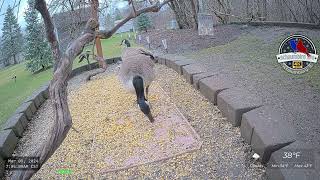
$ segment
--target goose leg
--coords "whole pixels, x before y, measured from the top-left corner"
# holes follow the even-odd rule
[[[148,97],[149,91],[149,86],[146,86],[146,102],[147,100],[149,107],[150,105],[150,109],[152,109],[152,107],[150,101],[148,99],[150,98]]]
[[[148,98],[149,86],[146,86],[146,100],[150,99]]]

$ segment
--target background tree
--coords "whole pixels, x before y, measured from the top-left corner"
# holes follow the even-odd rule
[[[116,7],[115,14],[115,20],[118,21],[116,20],[121,20],[123,18],[121,13],[119,9],[117,8]]]
[[[5,14],[4,22],[2,30],[2,35],[1,44],[4,62],[5,66],[10,65],[10,61],[13,57],[13,60],[14,64],[18,64],[17,57],[20,52],[21,52],[23,44],[23,38],[20,27],[18,24],[17,19],[14,14],[13,11],[13,7],[12,9],[9,5]]]
[[[34,0],[28,0],[28,8],[26,11],[25,16],[25,20],[27,24],[26,29],[26,33],[25,60],[27,61],[26,66],[27,69],[32,72],[35,72],[41,69],[45,69],[46,68],[52,64],[52,56],[48,43],[45,39],[42,29],[43,25],[39,22],[37,10],[34,7]]]
[[[198,27],[197,13],[199,13],[199,1],[197,0],[174,0],[169,3],[170,8],[172,9],[175,15],[178,25],[180,29],[186,29],[190,28],[197,29]]]
[[[275,1],[267,0],[227,0],[200,0],[203,6],[206,13],[215,15],[221,23],[228,23],[238,21],[244,22],[253,21],[273,21],[296,22],[311,23],[316,24],[320,24],[320,11],[317,10],[320,8],[320,0],[273,0]]]
[[[320,0],[273,0],[275,1],[267,0],[198,0],[175,0],[169,3],[170,8],[172,9],[175,15],[179,28],[184,29],[192,28],[196,30],[198,21],[197,16],[198,13],[213,14],[219,23],[226,24],[232,22],[265,21],[273,21],[296,22],[311,23],[320,25],[320,4]]]
[[[8,65],[8,59],[4,58],[4,56],[2,44],[2,37],[0,37],[0,50],[1,48],[0,55],[0,70],[3,66],[4,68],[7,63]]]
[[[142,15],[138,16],[137,21],[138,30],[141,31],[143,30],[147,32],[148,28],[152,27],[151,26],[151,22],[149,18],[146,14],[140,14]]]

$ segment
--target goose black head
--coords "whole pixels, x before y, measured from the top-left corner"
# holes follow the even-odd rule
[[[140,109],[148,118],[151,121],[149,122],[154,122],[154,119],[151,113],[150,107],[148,103],[145,98],[144,93],[144,88],[143,81],[142,77],[138,76],[135,76],[133,79],[133,85],[135,89],[137,97],[137,102]]]
[[[147,116],[150,121],[150,122],[154,122],[154,119],[151,113],[150,107],[148,103],[146,103],[148,102],[144,100],[142,101],[138,101],[138,105],[139,105],[141,111]]]
[[[122,45],[126,45],[126,47],[131,47],[131,45],[129,41],[130,40],[124,39],[123,39],[120,45],[121,46]]]

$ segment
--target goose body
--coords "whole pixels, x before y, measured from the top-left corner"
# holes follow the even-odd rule
[[[133,77],[138,76],[142,77],[144,85],[144,87],[146,87],[150,86],[155,77],[155,73],[154,68],[155,64],[152,60],[152,54],[148,51],[142,48],[138,47],[129,47],[125,49],[124,50],[121,57],[122,59],[122,64],[120,65],[119,78],[123,85],[126,90],[132,93],[136,93],[132,82],[133,82]]]
[[[123,40],[121,44],[125,43],[127,47],[123,50],[121,58],[122,58],[122,64],[120,65],[119,76],[119,80],[123,83],[124,89],[132,93],[135,93],[137,97],[137,103],[141,111],[148,117],[151,122],[154,122],[154,120],[150,110],[150,106],[144,93],[146,89],[146,96],[148,96],[148,90],[150,85],[155,78],[155,74],[154,67],[155,65],[153,60],[154,58],[151,52],[148,51],[143,48],[139,47],[130,47],[130,44],[128,40]]]

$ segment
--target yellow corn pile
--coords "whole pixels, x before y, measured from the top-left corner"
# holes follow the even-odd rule
[[[87,83],[75,91],[72,91],[69,96],[69,104],[73,121],[73,126],[79,133],[71,129],[63,143],[55,153],[34,177],[46,179],[61,177],[57,172],[60,169],[71,169],[72,173],[69,177],[92,177],[92,175],[103,174],[112,171],[159,160],[166,158],[199,148],[201,143],[199,138],[187,121],[181,114],[155,81],[151,86],[149,96],[149,100],[152,106],[152,113],[155,118],[155,123],[150,123],[149,121],[139,109],[136,103],[136,95],[127,93],[123,88],[114,74]]]

